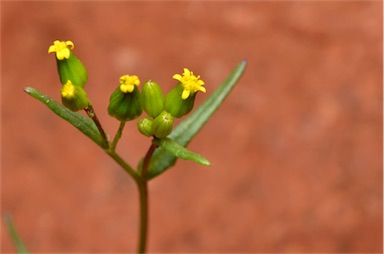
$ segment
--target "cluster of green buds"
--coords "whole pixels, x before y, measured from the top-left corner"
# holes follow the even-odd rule
[[[158,83],[151,80],[145,82],[141,92],[137,89],[141,82],[136,75],[125,75],[120,78],[120,85],[112,94],[110,98],[110,103],[108,109],[110,115],[121,121],[129,121],[138,118],[144,111],[148,116],[138,121],[137,126],[140,132],[144,135],[148,137],[164,138],[171,133],[173,128],[174,118],[179,118],[189,113],[193,108],[196,92],[198,91],[207,92],[203,86],[204,82],[200,80],[200,76],[194,76],[192,72],[185,68],[183,75],[176,74],[172,77],[180,82],[165,96]]]
[[[206,92],[204,84],[199,75],[195,76],[189,69],[185,68],[183,74],[174,74],[172,78],[179,82],[165,97],[158,83],[150,80],[144,83],[142,91],[139,91],[140,79],[135,75],[124,75],[120,77],[118,86],[111,95],[108,110],[109,115],[123,122],[129,121],[139,118],[144,111],[149,116],[140,120],[137,125],[140,132],[144,135],[150,137],[163,138],[170,134],[173,128],[174,118],[179,118],[189,113],[193,107],[197,91]],[[73,53],[74,44],[70,41],[60,41],[56,40],[53,45],[49,47],[48,53],[56,52],[56,59],[58,71],[62,85],[61,94],[63,104],[72,111],[76,111],[90,107],[91,103],[84,89],[83,89],[87,81],[87,72],[84,66],[81,62]]]
[[[91,104],[84,89],[88,77],[87,72],[84,66],[78,58],[72,52],[74,45],[72,41],[60,41],[56,40],[53,45],[49,46],[48,53],[56,53],[56,59],[57,67],[60,79],[62,85],[61,93],[62,103],[68,108],[73,111],[77,111],[89,107]]]

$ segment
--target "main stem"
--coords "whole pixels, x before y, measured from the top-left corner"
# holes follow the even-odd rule
[[[140,207],[140,229],[139,238],[138,253],[145,253],[146,249],[148,226],[148,184],[146,177],[150,160],[157,146],[156,144],[152,143],[144,159],[140,178],[137,182],[139,191]]]
[[[146,177],[151,157],[158,146],[152,142],[151,146],[148,150],[144,159],[142,169],[140,174],[132,169],[115,151],[116,146],[121,136],[123,129],[125,125],[125,122],[121,122],[118,130],[112,143],[109,142],[108,138],[103,129],[96,115],[92,106],[90,106],[84,109],[88,115],[94,122],[100,133],[103,139],[103,147],[108,154],[132,176],[137,184],[139,192],[140,208],[140,221],[139,234],[138,253],[145,253],[146,249],[148,226],[148,182]]]
[[[141,180],[143,181],[138,182],[139,195],[140,203],[140,219],[139,234],[138,253],[145,253],[146,249],[147,236],[148,228],[148,196],[147,181],[145,180]]]

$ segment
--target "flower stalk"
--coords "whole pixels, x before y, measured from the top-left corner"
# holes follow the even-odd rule
[[[121,121],[118,129],[116,133],[113,141],[111,145],[111,150],[115,150],[118,142],[120,139],[122,135],[122,133],[126,123],[125,121]]]
[[[107,135],[105,133],[104,129],[103,129],[101,124],[97,117],[97,116],[92,106],[90,104],[88,107],[84,108],[84,110],[91,119],[92,119],[100,133],[101,136],[103,140],[103,147],[104,149],[108,149],[109,147],[109,143]]]

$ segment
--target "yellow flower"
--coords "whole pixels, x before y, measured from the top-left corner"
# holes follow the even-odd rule
[[[61,92],[62,97],[69,99],[74,97],[75,93],[75,87],[69,79],[68,82],[62,87]]]
[[[132,93],[135,87],[140,85],[140,81],[138,77],[139,76],[133,75],[132,76],[126,75],[124,75],[119,78],[120,83],[120,88],[121,92],[126,93]]]
[[[48,53],[56,52],[56,58],[59,60],[67,59],[70,57],[71,51],[72,50],[69,50],[74,48],[74,45],[72,41],[62,41],[56,40],[53,45],[50,46],[48,50]]]
[[[187,99],[190,95],[195,93],[198,91],[206,92],[206,88],[202,86],[205,84],[203,80],[200,80],[200,75],[196,76],[193,73],[193,72],[186,68],[184,68],[184,72],[183,75],[177,74],[173,75],[173,78],[179,81],[183,87],[184,89],[181,96],[183,100]]]
[[[62,102],[66,107],[73,111],[77,111],[85,108],[92,104],[91,103],[82,87],[74,85],[69,79],[68,82],[64,85],[63,86],[61,90]]]

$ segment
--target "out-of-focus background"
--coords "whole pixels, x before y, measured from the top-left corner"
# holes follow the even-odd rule
[[[75,44],[74,52],[88,68],[89,80],[86,90],[102,123],[109,134],[113,136],[119,123],[109,116],[106,110],[111,92],[117,87],[119,77],[124,74],[137,74],[143,82],[150,79],[157,81],[167,92],[176,84],[171,76],[187,67],[203,78],[208,92],[198,94],[197,105],[210,95],[244,58],[248,63],[247,70],[232,94],[188,147],[212,160],[213,165],[208,168],[180,159],[175,167],[150,182],[150,222],[148,252],[328,252],[341,253],[382,251],[383,228],[382,115],[382,1],[270,2],[216,2],[188,1],[142,2],[54,1],[49,2],[1,2],[1,108],[2,182],[1,187],[2,215],[10,212],[25,243],[32,253],[117,252],[131,252],[136,250],[138,219],[137,189],[131,178],[85,136],[55,115],[42,104],[24,93],[23,87],[32,86],[58,100],[61,86],[56,71],[55,56],[46,52],[55,39],[72,40]],[[132,165],[136,165],[150,144],[148,139],[139,134],[133,121],[127,125],[118,150]],[[1,222],[1,252],[15,252],[14,248]]]

